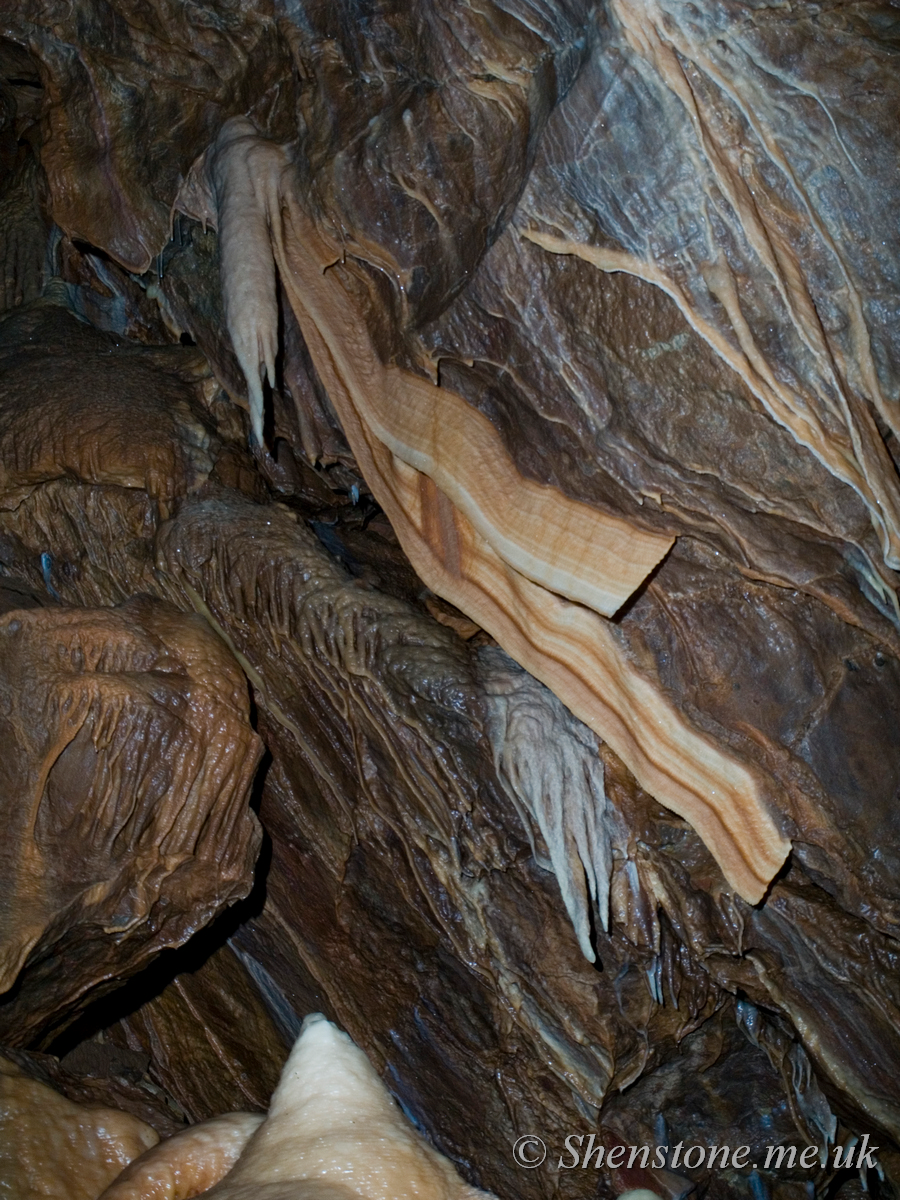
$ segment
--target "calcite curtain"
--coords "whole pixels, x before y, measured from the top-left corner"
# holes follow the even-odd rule
[[[321,1010],[351,1033],[415,1123],[472,1183],[506,1197],[610,1195],[641,1184],[672,1200],[693,1185],[716,1196],[797,1197],[900,1187],[900,828],[900,480],[900,12],[894,4],[506,0],[287,0],[203,3],[0,0],[0,716],[4,730],[0,1041],[74,1094],[79,1084],[45,1053],[143,1055],[128,1104],[148,1084],[182,1120],[265,1106],[303,1016]],[[750,1145],[759,1169],[591,1169],[562,1166],[571,1134],[615,1145]],[[844,1169],[834,1154],[865,1137],[879,1145],[876,1174]],[[815,1168],[762,1165],[774,1144],[819,1147]],[[547,1161],[526,1170],[512,1150],[522,1135],[541,1138]]]

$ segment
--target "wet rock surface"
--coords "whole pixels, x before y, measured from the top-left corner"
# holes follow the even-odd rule
[[[201,399],[199,384],[209,373],[202,356],[179,349],[133,347],[78,320],[66,305],[65,288],[57,285],[52,298],[7,318],[0,336],[0,437],[3,472],[0,482],[0,503],[14,508],[31,487],[57,478],[143,489],[166,510],[175,498],[196,488],[211,472],[217,448]],[[123,360],[131,355],[127,370],[122,373]]]
[[[68,1194],[75,1200],[93,1200],[131,1161],[160,1140],[153,1128],[133,1116],[107,1108],[79,1106],[32,1077],[4,1056],[0,1059],[0,1185],[7,1193],[28,1200],[35,1196]]]
[[[32,0],[0,11],[0,247],[3,251],[0,338],[0,616],[11,647],[3,666],[11,821],[3,912],[10,991],[0,997],[0,1042],[49,1048],[63,1025],[147,1060],[150,1079],[193,1121],[235,1108],[263,1111],[303,1015],[321,1010],[352,1034],[414,1122],[478,1185],[504,1196],[595,1196],[643,1185],[673,1199],[692,1183],[715,1196],[846,1194],[857,1184],[837,1171],[567,1170],[556,1166],[569,1133],[617,1144],[825,1145],[870,1133],[890,1192],[900,1180],[897,912],[900,644],[897,598],[897,308],[895,8],[853,3],[782,9],[724,4],[334,4],[62,7]],[[605,627],[625,665],[698,737],[749,773],[790,857],[759,905],[741,899],[694,828],[639,785],[614,748],[570,714],[552,718],[560,783],[547,783],[540,736],[514,738],[497,713],[521,672],[455,595],[436,596],[359,454],[287,266],[267,301],[280,338],[274,391],[265,395],[264,445],[247,450],[252,394],[228,336],[215,211],[206,212],[201,165],[227,119],[249,114],[262,160],[284,165],[266,227],[274,239],[291,202],[338,253],[328,266],[382,367],[450,391],[487,420],[520,477],[676,544]],[[55,658],[76,632],[84,645],[129,643],[113,721],[107,669]],[[76,699],[87,671],[93,698],[61,757],[60,677]],[[165,814],[190,794],[190,867],[166,873],[175,827]],[[533,1132],[551,1149],[540,1170],[516,1168],[510,1146]],[[23,875],[31,793],[48,867]],[[575,827],[566,765],[589,753]],[[245,803],[260,747],[267,748],[256,795],[263,845]],[[136,887],[145,840],[164,886]],[[165,774],[183,754],[202,762],[190,787]],[[529,713],[555,710],[531,680]],[[164,946],[183,948],[140,973]]]
[[[60,606],[11,610],[2,617],[4,758],[4,895],[0,1028],[5,1041],[25,1046],[76,1015],[90,994],[140,969],[163,948],[182,941],[229,903],[249,891],[260,833],[246,800],[262,747],[248,722],[248,701],[242,675],[202,621],[149,598],[135,599],[116,609],[95,610]]]

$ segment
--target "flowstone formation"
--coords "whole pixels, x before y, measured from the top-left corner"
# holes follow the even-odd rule
[[[44,1196],[70,1195],[73,1200],[94,1200],[127,1164],[160,1140],[151,1126],[121,1111],[76,1105],[43,1083],[32,1078],[5,1057],[0,1057],[0,1186],[7,1195],[29,1200]]]
[[[350,1033],[408,1115],[471,1184],[502,1197],[593,1197],[643,1187],[672,1200],[694,1187],[718,1197],[889,1196],[900,1186],[900,827],[900,605],[898,128],[900,16],[892,3],[749,4],[648,0],[460,4],[446,0],[242,0],[231,5],[0,0],[0,716],[12,731],[0,794],[10,813],[0,905],[0,1043],[66,1056],[52,1078],[64,1092],[102,1050],[92,1087],[141,1116],[165,1106],[167,1128],[238,1110],[264,1111],[304,1016],[321,1010]],[[565,1168],[571,1134],[604,1146],[750,1146],[747,1169],[682,1165]],[[511,1149],[526,1134],[547,1144],[547,1161],[526,1171]],[[819,1147],[813,1168],[771,1162],[774,1146]],[[875,1143],[878,1169],[862,1174],[834,1151]],[[116,1053],[142,1064],[126,1089],[109,1072]]]

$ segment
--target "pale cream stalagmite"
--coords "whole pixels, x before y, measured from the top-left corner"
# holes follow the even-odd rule
[[[520,476],[491,424],[460,397],[408,371],[381,363],[342,274],[340,249],[317,229],[295,198],[291,165],[286,151],[247,133],[237,137],[227,128],[213,152],[219,189],[245,195],[244,175],[270,174],[269,184],[254,187],[255,203],[266,203],[266,217],[248,222],[232,260],[274,257],[312,357],[362,471],[419,575],[431,589],[465,611],[618,753],[642,786],[665,805],[691,822],[717,859],[729,883],[749,901],[758,901],[790,850],[766,806],[763,778],[696,729],[631,662],[614,628],[597,613],[613,614],[670,547],[672,539],[632,527]],[[243,314],[248,327],[269,320],[265,309]],[[183,210],[199,216],[196,203],[181,203]]]
[[[362,1051],[348,1037],[318,1013],[306,1018],[301,1034],[285,1066],[266,1119],[248,1143],[232,1171],[207,1194],[210,1200],[389,1200],[484,1200],[489,1195],[464,1183],[451,1164],[414,1132]]]
[[[214,1186],[231,1170],[250,1138],[264,1120],[263,1115],[238,1112],[201,1122],[166,1139],[145,1152],[128,1166],[100,1196],[98,1200],[181,1200],[200,1195]]]

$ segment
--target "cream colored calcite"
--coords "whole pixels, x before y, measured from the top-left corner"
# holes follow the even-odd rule
[[[433,481],[390,450],[369,425],[366,408],[345,372],[338,348],[344,336],[359,348],[364,324],[336,270],[328,270],[334,254],[294,199],[286,196],[274,244],[281,271],[310,352],[369,485],[388,516],[417,573],[433,591],[452,602],[485,629],[517,661],[555,693],[572,712],[615,750],[647,792],[692,824],[716,858],[728,882],[747,900],[758,903],[790,850],[766,803],[764,776],[697,729],[632,661],[612,625],[588,605],[571,602],[517,570]],[[375,350],[369,342],[366,352],[373,372],[377,370]],[[443,389],[435,388],[435,405],[441,403]]]
[[[483,1200],[488,1195],[467,1185],[457,1174],[452,1165],[425,1142],[408,1123],[363,1052],[347,1036],[318,1013],[307,1018],[272,1098],[269,1114],[228,1176],[208,1193],[208,1200],[439,1200]]]
[[[519,668],[499,647],[484,647],[477,656],[478,679],[484,691],[487,719],[485,727],[500,780],[519,809],[524,808],[537,825],[546,844],[555,876],[582,951],[590,962],[596,958],[591,942],[591,901],[605,931],[608,927],[609,891],[612,857],[603,764],[598,751],[598,739],[584,724],[576,720],[556,696],[529,673]]]
[[[278,347],[278,322],[274,262],[271,254],[246,254],[244,247],[266,245],[269,213],[276,205],[279,190],[277,171],[284,157],[281,148],[257,138],[251,122],[238,118],[227,123],[210,166],[220,238],[220,252],[226,322],[235,352],[248,383],[252,425],[256,442],[263,444],[263,377],[274,387],[276,376],[275,363]],[[235,171],[232,164],[240,159],[241,152],[256,160],[248,170]]]
[[[159,1140],[156,1132],[139,1119],[114,1109],[88,1107],[73,1103],[49,1087],[31,1078],[10,1061],[0,1056],[0,1196],[14,1200],[95,1200],[121,1170]]]
[[[232,1113],[199,1123],[161,1142],[140,1156],[102,1193],[100,1200],[188,1200],[205,1192],[216,1184],[231,1170],[252,1134],[258,1129],[264,1118],[260,1114]]]
[[[761,772],[697,729],[632,661],[613,626],[603,618],[618,610],[667,551],[673,539],[633,526],[520,476],[492,425],[459,395],[407,370],[380,362],[342,262],[342,249],[322,233],[300,205],[287,151],[249,133],[248,121],[227,123],[210,153],[206,196],[185,192],[181,207],[200,216],[252,193],[253,220],[233,236],[219,213],[223,250],[225,292],[258,269],[267,277],[273,258],[310,353],[361,470],[419,576],[433,590],[487,630],[511,656],[548,687],[620,756],[645,790],[693,825],[718,861],[728,882],[748,901],[759,902],[790,849],[768,806],[771,785]],[[274,328],[270,303],[261,300],[242,309],[239,342],[271,338]],[[240,307],[226,297],[227,311]],[[191,172],[195,193],[199,172]]]

